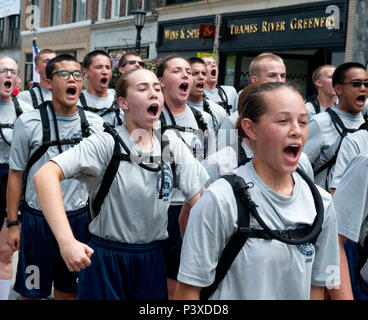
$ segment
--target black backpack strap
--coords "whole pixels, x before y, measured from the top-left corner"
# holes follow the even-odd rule
[[[32,155],[29,160],[27,164],[26,171],[28,171],[46,152],[49,147],[49,143],[51,140],[51,131],[49,118],[47,110],[48,102],[44,102],[38,107],[40,114],[41,118],[42,130],[43,133],[42,144]]]
[[[252,158],[248,158],[245,151],[244,150],[242,146],[242,137],[238,137],[238,167],[239,167],[243,165],[252,160]]]
[[[218,93],[222,101],[220,104],[221,104],[228,114],[229,115],[231,115],[232,106],[228,104],[228,99],[227,95],[225,91],[221,86],[217,85],[216,86],[217,90],[218,88]]]
[[[90,136],[90,132],[89,127],[90,127],[89,123],[87,119],[84,111],[83,108],[78,108],[78,112],[81,120],[81,125],[82,137],[86,137]]]
[[[320,113],[321,111],[320,103],[319,102],[317,98],[317,95],[313,95],[313,96],[307,99],[306,98],[306,102],[307,102],[311,103],[315,110],[316,114]]]
[[[11,124],[1,124],[0,122],[0,135],[3,140],[6,144],[10,146],[11,144],[10,142],[6,140],[5,136],[2,129],[13,129],[15,125]],[[22,109],[20,107],[19,103],[17,99],[14,95],[11,95],[12,101],[15,109],[16,117],[17,118],[23,113]]]
[[[82,107],[83,109],[88,108],[88,107],[85,96],[83,92],[81,92],[79,97],[80,103],[81,101]]]
[[[35,92],[33,88],[29,89],[29,90],[31,97],[33,106],[35,109],[38,108],[39,105],[37,97]]]
[[[206,133],[208,130],[208,126],[206,122],[204,120],[202,112],[193,107],[189,107],[191,110],[194,116],[197,123],[198,127],[202,132],[204,134],[202,144],[203,142],[203,155],[204,159],[207,158],[208,146],[208,136]],[[194,156],[196,157],[196,153]]]
[[[222,176],[231,186],[233,190],[237,205],[238,215],[238,222],[237,231],[232,236],[226,245],[221,254],[217,263],[215,279],[213,283],[210,286],[202,288],[200,292],[200,300],[207,300],[215,291],[222,280],[223,280],[232,264],[238,254],[243,247],[248,238],[247,232],[243,232],[249,229],[250,219],[249,208],[245,206],[242,197],[241,199],[242,191],[244,188],[248,189],[249,187],[242,178],[234,174],[227,175]]]
[[[101,209],[103,202],[107,195],[118,170],[120,164],[120,160],[124,158],[126,161],[130,161],[129,156],[121,152],[119,143],[117,139],[118,134],[111,125],[105,122],[104,125],[105,131],[112,135],[115,141],[113,155],[103,177],[100,187],[95,197],[92,202],[92,207],[94,214],[94,218],[98,215]]]
[[[354,129],[346,128],[343,122],[340,118],[337,113],[330,108],[327,108],[326,111],[330,116],[334,126],[341,138],[339,144],[333,157],[316,170],[314,171],[314,175],[315,177],[320,173],[326,169],[328,169],[327,175],[328,175],[331,168],[336,162],[338,153],[342,142],[342,140],[347,134],[348,133],[352,133],[358,130]]]
[[[17,119],[23,112],[20,106],[19,102],[15,96],[14,95],[10,96],[12,97],[12,101],[14,105],[16,115]]]
[[[217,131],[219,128],[219,126],[218,121],[216,116],[212,111],[210,107],[209,101],[207,97],[204,94],[203,99],[203,110],[211,115],[212,120],[214,129],[215,130]]]

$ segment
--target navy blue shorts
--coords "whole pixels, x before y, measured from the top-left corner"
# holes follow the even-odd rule
[[[348,263],[349,272],[351,283],[351,287],[354,288],[356,284],[357,278],[356,274],[357,274],[356,268],[357,268],[359,262],[360,256],[359,250],[358,247],[358,243],[354,242],[349,239],[346,240],[344,247]]]
[[[46,220],[41,211],[26,206],[22,212],[21,238],[18,264],[17,268],[16,281],[13,289],[24,297],[33,298],[44,298],[50,295],[52,290],[52,284],[56,290],[66,293],[77,293],[77,277],[78,273],[69,271],[60,254],[59,248],[55,238]],[[89,233],[88,229],[89,221],[89,215],[88,208],[86,207],[78,210],[67,212],[69,222],[75,238],[86,244],[89,240]]]
[[[3,225],[4,221],[6,217],[6,191],[8,178],[9,166],[6,164],[0,164],[0,231]]]
[[[166,276],[165,259],[161,241],[145,244],[129,244],[105,240],[91,235],[91,239],[88,244],[94,251],[91,257],[91,265],[79,273],[78,288],[78,300],[168,300]]]
[[[356,280],[356,284],[354,288],[353,287],[354,299],[359,300],[368,300],[368,285],[361,276],[360,273]]]
[[[168,238],[165,242],[165,255],[167,272],[167,276],[172,279],[176,280],[178,274],[180,263],[180,259],[182,244],[182,240],[180,230],[179,221],[178,221],[182,206],[170,206],[168,210],[168,228],[167,226],[168,234]]]

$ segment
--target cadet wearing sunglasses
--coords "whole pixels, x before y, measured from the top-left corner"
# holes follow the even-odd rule
[[[120,73],[123,74],[129,71],[134,69],[143,68],[144,66],[141,56],[133,52],[128,52],[121,57],[119,61],[118,68]]]
[[[305,145],[304,150],[315,169],[315,182],[325,189],[329,192],[337,186],[333,184],[333,180],[335,169],[335,163],[331,162],[338,150],[342,140],[343,127],[334,121],[334,119],[326,112],[322,112],[314,117],[309,123],[309,137]],[[341,65],[336,68],[332,76],[332,84],[338,97],[339,102],[337,106],[330,108],[342,122],[346,129],[352,129],[345,132],[348,134],[357,129],[364,121],[361,111],[364,109],[364,105],[367,98],[368,75],[364,66],[358,63],[350,62]],[[316,174],[318,169],[320,173]]]
[[[359,80],[350,80],[352,81],[344,82],[342,83],[345,84],[350,84],[354,87],[356,88],[360,88],[363,84],[365,88],[368,88],[368,80],[363,81]]]

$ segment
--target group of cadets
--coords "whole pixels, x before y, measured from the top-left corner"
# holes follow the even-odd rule
[[[36,70],[40,76],[40,85],[12,96],[19,72],[16,62],[7,56],[0,58],[0,299],[7,299],[11,286],[13,251],[19,251],[14,290],[20,294],[20,299],[42,299],[54,294],[55,299],[122,299],[126,300],[161,299],[368,299],[368,226],[367,125],[363,117],[368,91],[368,76],[364,66],[351,62],[339,66],[323,65],[315,70],[312,77],[317,94],[304,101],[297,88],[286,82],[286,68],[282,58],[267,51],[253,58],[249,69],[251,84],[238,93],[232,86],[219,86],[217,62],[210,56],[187,58],[172,54],[160,60],[156,74],[146,69],[140,56],[131,51],[120,58],[118,69],[121,75],[113,90],[108,88],[113,73],[111,59],[105,51],[97,50],[88,53],[81,64],[72,56],[44,49],[35,58]]]

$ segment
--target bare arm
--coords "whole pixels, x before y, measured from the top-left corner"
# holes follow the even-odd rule
[[[57,241],[60,248],[60,252],[69,270],[78,272],[91,264],[90,257],[94,251],[86,245],[76,240],[73,235],[68,219],[66,215],[63,203],[60,182],[65,179],[64,175],[60,167],[54,161],[49,161],[34,175],[33,180],[38,200],[47,221]]]
[[[175,294],[175,300],[199,300],[201,288],[183,283],[179,281],[178,282]]]
[[[8,219],[13,221],[18,219],[18,213],[19,207],[22,191],[23,175],[24,171],[20,171],[9,169],[8,181],[6,194],[7,208],[8,211],[7,214]],[[13,226],[8,229],[7,242],[13,251],[20,250],[20,230],[19,226]]]
[[[190,199],[189,202],[184,201],[179,217],[179,223],[181,236],[183,239],[189,217],[191,208],[192,208],[199,199],[200,197],[200,193],[206,188],[202,188],[202,190]]]
[[[310,299],[313,300],[324,300],[324,287],[318,286],[316,286],[312,285],[311,288]]]
[[[343,236],[338,234],[339,242],[340,265],[340,272],[341,284],[338,289],[329,289],[328,292],[332,300],[353,300],[353,296],[352,291],[349,271],[348,264],[344,247],[345,243],[348,239]]]

